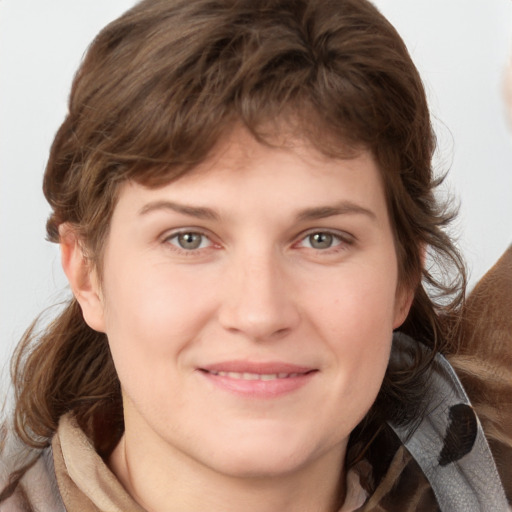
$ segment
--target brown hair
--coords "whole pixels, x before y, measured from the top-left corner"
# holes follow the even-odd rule
[[[414,303],[402,330],[433,349],[432,355],[447,338],[440,316],[453,314],[463,297],[465,278],[460,256],[443,229],[451,217],[433,198],[436,185],[431,164],[435,144],[425,94],[420,77],[399,35],[386,19],[367,0],[144,0],[102,31],[92,43],[73,83],[67,116],[55,137],[44,179],[44,192],[53,210],[47,225],[49,240],[59,242],[58,226],[67,221],[78,230],[93,264],[101,271],[102,250],[120,183],[130,179],[148,186],[158,186],[179,177],[205,159],[222,136],[236,124],[244,125],[260,142],[271,144],[272,135],[281,127],[288,126],[329,156],[349,156],[360,148],[370,148],[382,171],[398,252],[400,284],[416,288]],[[120,389],[105,335],[91,330],[86,324],[74,299],[40,336],[31,329],[20,344],[13,368],[16,402],[15,420],[17,432],[28,445],[47,446],[61,415],[72,409],[82,425],[91,427],[91,421],[110,425],[109,429],[88,429],[113,432],[105,439],[95,439],[99,452],[109,452],[123,431]],[[420,378],[431,359],[418,351],[416,364],[408,372],[388,370],[380,395],[369,417],[374,428],[416,402],[422,387]],[[455,266],[454,278],[445,283],[423,267],[424,248],[441,267]]]

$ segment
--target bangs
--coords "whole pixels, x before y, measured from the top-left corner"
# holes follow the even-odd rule
[[[404,59],[409,56],[393,27],[368,3],[342,2],[326,9],[326,5],[316,7],[315,2],[263,1],[256,2],[143,2],[102,31],[92,45],[75,82],[71,97],[69,122],[75,143],[84,149],[90,170],[97,169],[97,179],[131,179],[149,186],[157,186],[175,178],[203,161],[219,140],[237,124],[241,124],[261,142],[272,144],[284,126],[293,135],[306,139],[326,155],[344,157],[365,146],[378,155],[377,145],[410,145],[411,132],[418,128],[417,104],[422,98],[421,83],[415,84],[415,77],[404,76]],[[427,131],[422,146],[429,140],[429,118],[420,129]],[[416,73],[411,62],[406,72]]]

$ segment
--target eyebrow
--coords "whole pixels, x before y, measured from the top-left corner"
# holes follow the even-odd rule
[[[300,211],[297,217],[300,221],[316,220],[333,216],[351,214],[364,215],[375,221],[377,217],[373,211],[350,201],[343,201],[331,206],[324,206],[304,209]]]
[[[221,216],[212,209],[205,207],[199,207],[187,205],[165,200],[160,201],[156,201],[146,204],[139,212],[140,215],[145,215],[151,212],[161,210],[168,210],[205,220],[219,220]]]
[[[364,215],[373,220],[376,220],[376,214],[372,211],[362,206],[350,201],[343,201],[334,205],[307,208],[299,211],[296,217],[298,221],[308,221],[321,219],[339,215],[355,214]],[[145,205],[139,212],[140,215],[145,215],[151,212],[161,210],[168,210],[189,216],[204,220],[218,221],[222,217],[212,208],[187,205],[166,200],[152,202]]]

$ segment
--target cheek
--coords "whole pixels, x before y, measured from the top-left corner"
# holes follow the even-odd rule
[[[349,340],[358,340],[364,345],[372,345],[372,339],[379,340],[383,335],[387,338],[392,331],[395,318],[395,307],[397,279],[392,267],[382,267],[371,265],[349,266],[337,275],[325,281],[323,285],[316,284],[310,296],[305,298],[305,303],[311,304],[317,311],[313,314],[318,320],[317,328],[331,333],[329,337],[334,336],[349,343]]]
[[[146,386],[148,382],[154,382],[161,377],[167,379],[175,369],[171,362],[180,361],[180,355],[197,334],[209,317],[210,299],[188,275],[171,275],[163,268],[146,268],[144,272],[128,272],[120,266],[115,272],[111,272],[105,284],[106,314],[106,330],[114,361],[122,383],[130,381],[129,386]]]
[[[332,355],[332,368],[336,377],[336,384],[332,390],[342,395],[343,403],[349,404],[353,411],[353,417],[361,419],[372,404],[380,388],[388,363],[391,346],[395,305],[396,276],[389,269],[380,271],[378,266],[354,267],[321,289],[316,287],[316,302],[309,296],[308,303],[315,304],[316,310],[310,317],[315,319],[312,330],[320,334]]]
[[[106,294],[107,303],[106,312],[107,326],[111,332],[124,329],[131,339],[137,334],[149,338],[163,331],[169,336],[169,331],[179,333],[190,327],[189,317],[195,317],[200,322],[199,312],[207,300],[207,295],[201,292],[204,287],[204,281],[198,277],[185,272],[171,272],[163,265],[153,266],[147,266],[139,272],[123,272],[122,268],[112,274],[106,284]]]
[[[359,390],[364,389],[371,395],[376,394],[381,384],[388,363],[392,337],[393,325],[393,294],[387,293],[383,290],[378,291],[371,283],[367,286],[360,282],[360,286],[357,291],[344,297],[340,306],[346,312],[337,324],[338,331],[336,337],[333,341],[338,363],[343,370],[341,373],[348,382],[347,386],[357,394]]]

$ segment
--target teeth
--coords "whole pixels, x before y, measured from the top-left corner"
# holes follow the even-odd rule
[[[244,380],[258,380],[259,376],[257,374],[247,373],[243,373],[241,378]]]
[[[295,377],[299,376],[299,373],[295,373],[261,374],[252,373],[244,372],[245,373],[220,371],[218,372],[210,372],[216,375],[233,379],[246,380],[257,380],[268,381],[278,379],[288,378]]]

